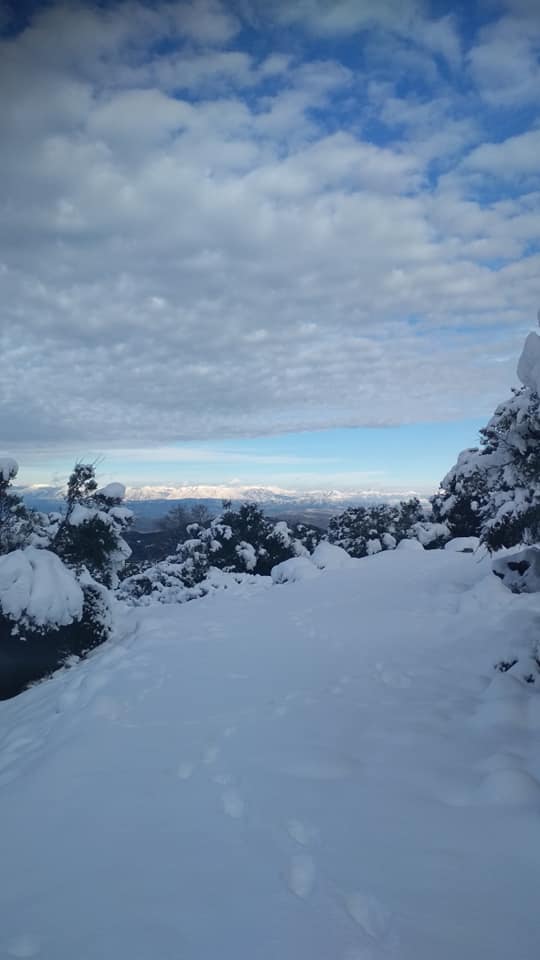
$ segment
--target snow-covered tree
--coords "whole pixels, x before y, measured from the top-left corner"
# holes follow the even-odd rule
[[[81,655],[108,638],[111,627],[110,587],[115,585],[118,570],[131,551],[121,535],[132,514],[121,505],[125,490],[121,484],[110,484],[98,491],[93,465],[77,464],[68,482],[65,513],[43,514],[26,508],[9,486],[17,473],[17,464],[12,458],[2,457],[0,461],[0,640],[2,644],[3,665],[0,680],[0,698],[19,692],[30,682],[50,673],[73,655]]]
[[[294,537],[292,531],[284,521],[275,522],[266,517],[258,504],[246,503],[234,510],[230,502],[225,501],[223,513],[206,527],[194,524],[187,529],[192,538],[181,545],[181,555],[184,560],[193,555],[199,563],[201,553],[206,553],[209,565],[228,572],[252,573],[268,575],[276,564],[295,555],[305,549]]]
[[[179,544],[175,554],[125,579],[121,585],[121,595],[127,599],[140,600],[150,596],[163,602],[182,602],[208,592],[208,581],[219,571],[233,575],[269,575],[273,567],[289,558],[309,554],[308,546],[319,542],[322,534],[317,528],[299,525],[292,529],[283,521],[275,521],[265,516],[259,506],[247,502],[235,510],[229,501],[224,501],[222,514],[205,524],[191,523],[187,528],[188,537]]]
[[[66,511],[51,542],[51,548],[69,565],[78,570],[87,569],[96,580],[109,588],[117,585],[119,572],[131,553],[131,549],[121,535],[132,520],[132,512],[121,505],[126,492],[122,484],[112,483],[98,490],[94,465],[78,463],[75,467],[68,481],[66,500]]]
[[[380,504],[347,508],[343,513],[331,519],[329,525],[329,541],[345,549],[350,556],[359,558],[371,555],[385,550],[394,549],[401,540],[409,538],[417,538],[427,546],[433,546],[436,538],[443,534],[443,529],[437,529],[432,537],[432,525],[421,503],[416,497],[397,504]]]
[[[483,522],[482,517],[488,499],[487,480],[483,461],[479,460],[479,448],[469,448],[460,453],[457,462],[443,479],[440,490],[432,499],[433,519],[446,524],[453,538],[461,537],[480,536]]]
[[[447,522],[454,536],[479,535],[490,550],[522,544],[532,544],[540,541],[540,337],[532,332],[527,338],[518,366],[518,376],[523,386],[513,390],[510,398],[498,406],[489,422],[480,432],[481,444],[479,448],[463,451],[442,484],[442,488],[434,501],[434,511]]]
[[[0,555],[5,554],[28,543],[32,532],[32,517],[22,501],[14,492],[12,488],[12,483],[18,472],[18,463],[11,457],[0,454]]]

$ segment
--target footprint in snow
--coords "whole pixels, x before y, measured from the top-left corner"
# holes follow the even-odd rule
[[[203,754],[203,761],[206,765],[210,765],[216,762],[219,752],[219,747],[215,745],[209,745],[205,750]]]
[[[288,885],[291,892],[301,899],[307,899],[312,892],[315,880],[316,870],[314,861],[312,857],[306,854],[300,854],[293,857],[290,864]]]
[[[178,779],[186,781],[191,778],[194,770],[194,765],[188,762],[183,762],[178,765],[177,775]]]
[[[214,783],[224,786],[229,785],[233,783],[233,777],[230,775],[225,773],[216,774],[212,779]]]
[[[224,813],[228,816],[234,819],[240,819],[244,816],[245,806],[243,799],[238,792],[238,791],[233,788],[229,788],[222,793],[222,804]]]
[[[390,912],[374,896],[356,891],[346,896],[345,901],[347,910],[352,919],[361,927],[364,933],[374,940],[381,940],[386,938],[389,932],[392,918]]]
[[[28,958],[37,956],[40,952],[40,941],[34,934],[25,933],[16,937],[7,944],[6,950],[7,956],[15,958]]]
[[[303,846],[307,846],[317,838],[318,834],[317,829],[297,819],[292,819],[288,821],[287,828],[290,837]]]
[[[117,721],[121,714],[121,707],[116,699],[108,695],[98,695],[92,705],[91,710],[92,714],[97,717],[112,721]]]

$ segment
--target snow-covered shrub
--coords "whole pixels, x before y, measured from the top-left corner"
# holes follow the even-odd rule
[[[130,604],[144,606],[157,602],[165,604],[172,603],[182,603],[201,598],[221,590],[237,591],[241,588],[261,586],[271,583],[270,578],[246,573],[226,572],[211,566],[202,580],[191,585],[187,585],[182,564],[175,563],[173,557],[169,560],[158,562],[142,573],[125,579],[121,584],[118,591],[118,598]]]
[[[423,546],[417,539],[413,538],[405,538],[398,543],[396,550],[400,551],[409,552],[415,552],[424,550]]]
[[[66,511],[51,542],[50,546],[68,565],[80,571],[86,568],[97,581],[109,587],[115,587],[118,583],[118,574],[131,553],[131,549],[121,535],[132,519],[132,513],[121,504],[126,491],[122,484],[112,483],[98,491],[93,465],[78,463],[69,479],[66,500]]]
[[[85,572],[79,578],[51,551],[30,546],[13,551],[0,557],[0,699],[15,695],[30,683],[51,673],[73,655],[82,655],[108,638],[111,626],[108,591]]]
[[[192,559],[204,575],[204,563],[226,572],[252,573],[260,575],[268,575],[276,564],[307,551],[284,521],[273,521],[266,517],[257,505],[250,503],[243,504],[238,510],[233,509],[230,503],[225,503],[223,513],[204,527],[199,524],[191,524],[188,528],[189,539],[179,545],[178,554],[182,560]]]
[[[142,572],[126,578],[121,583],[118,590],[118,598],[131,602],[141,601],[146,598],[164,603],[171,603],[182,602],[204,596],[207,590],[201,585],[208,573],[208,567],[207,563],[195,573],[194,565],[190,557],[179,563],[174,557],[152,565]]]
[[[325,541],[321,541],[314,550],[311,557],[312,562],[320,569],[335,570],[342,569],[348,566],[352,563],[352,558],[343,548]]]
[[[292,525],[291,534],[295,551],[299,555],[311,555],[321,542],[326,542],[324,530],[312,524],[297,523]]]
[[[111,622],[109,586],[116,585],[117,574],[130,550],[121,535],[132,515],[121,504],[125,488],[120,484],[110,484],[98,491],[92,465],[77,464],[69,480],[65,512],[46,515],[27,509],[9,488],[17,472],[17,464],[11,458],[3,457],[0,461],[0,668],[4,678],[0,686],[0,696],[13,695],[33,680],[45,676],[71,656],[80,655],[104,641],[110,633]]]
[[[298,556],[282,562],[274,567],[271,572],[272,579],[274,583],[279,584],[290,582],[300,582],[313,579],[321,575],[321,571],[309,558],[302,556]]]
[[[448,526],[444,523],[440,523],[429,520],[414,523],[409,533],[418,540],[425,549],[438,549],[444,546],[449,539],[450,533]]]
[[[445,545],[444,549],[449,552],[468,553],[474,553],[479,548],[480,542],[478,537],[469,536],[471,537],[460,537],[449,540]]]
[[[479,536],[491,551],[521,544],[534,544],[540,540],[540,367],[540,337],[532,332],[527,339],[518,366],[518,374],[522,384],[507,401],[499,405],[490,421],[481,431],[481,447],[464,451],[443,482],[442,489],[433,502],[434,512],[448,523],[453,536]]]
[[[425,539],[429,542],[429,536],[424,527],[428,526],[424,509],[416,497],[398,504],[380,504],[369,506],[350,507],[338,516],[331,518],[328,535],[330,542],[343,548],[352,557],[365,557],[385,550],[394,549],[400,541],[407,538],[425,534]]]
[[[266,517],[257,505],[248,502],[236,510],[226,501],[222,515],[208,521],[206,526],[199,523],[187,524],[188,538],[179,544],[175,554],[124,579],[119,590],[119,598],[134,602],[144,602],[145,597],[163,602],[182,602],[204,595],[215,586],[215,573],[220,570],[223,574],[240,575],[268,576],[273,568],[285,560],[310,554],[305,544],[317,543],[323,533],[316,528],[300,525],[292,530],[285,521],[273,521]],[[297,530],[301,536],[294,536]]]

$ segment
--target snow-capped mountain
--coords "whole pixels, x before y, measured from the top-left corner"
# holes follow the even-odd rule
[[[126,486],[126,500],[131,502],[193,500],[230,500],[234,502],[247,501],[270,505],[284,506],[323,507],[327,508],[336,505],[351,505],[364,502],[402,500],[418,495],[417,491],[394,489],[368,489],[346,490],[332,489],[300,490],[288,489],[272,486],[248,486],[237,484],[192,484],[183,483],[175,485],[162,485]],[[63,498],[63,488],[58,486],[30,485],[18,487],[17,492],[26,498],[54,500]]]

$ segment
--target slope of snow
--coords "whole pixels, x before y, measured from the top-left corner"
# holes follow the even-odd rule
[[[319,574],[316,580],[219,594],[189,604],[118,610],[116,641],[96,651],[85,662],[0,706],[0,789],[3,829],[0,841],[0,956],[68,960],[509,960],[534,960],[540,935],[537,889],[540,875],[540,687],[522,680],[538,630],[539,596],[513,595],[489,572],[489,563],[469,554],[422,550],[388,552]],[[521,662],[505,674],[494,671],[493,664],[518,652]]]

